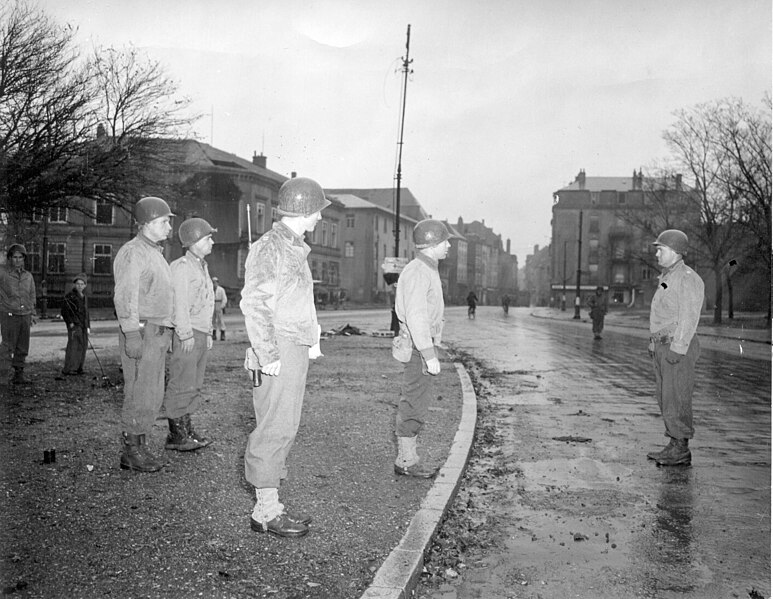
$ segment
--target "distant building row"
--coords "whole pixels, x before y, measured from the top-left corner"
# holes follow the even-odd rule
[[[183,220],[195,215],[207,219],[217,230],[213,253],[208,258],[210,272],[217,275],[222,286],[238,293],[243,283],[243,270],[249,243],[268,231],[278,216],[276,212],[278,189],[287,178],[266,168],[266,156],[256,155],[249,161],[194,140],[181,141],[184,156],[178,170],[179,184],[186,187],[181,199],[168,201],[176,215],[174,238],[166,247],[167,258],[172,261],[184,251],[176,238],[176,229]],[[318,302],[335,304],[344,299],[359,303],[385,302],[390,289],[384,280],[382,268],[385,258],[394,256],[395,240],[394,189],[325,189],[332,204],[322,212],[323,219],[307,238],[311,251],[309,258]],[[136,233],[131,216],[110,203],[89,201],[88,211],[93,218],[74,210],[52,209],[44,220],[43,215],[33,216],[38,225],[36,237],[26,242],[29,255],[27,266],[34,275],[40,296],[43,289],[50,298],[60,298],[69,288],[72,276],[82,271],[90,275],[91,306],[112,306],[113,277],[112,263],[118,248]],[[510,247],[483,222],[464,223],[461,218],[449,227],[455,234],[448,258],[441,263],[441,275],[447,302],[462,303],[468,292],[474,289],[481,302],[497,303],[504,294],[517,297],[517,257],[510,254]],[[411,233],[416,222],[429,216],[407,188],[401,189],[399,256],[407,261],[416,255]]]

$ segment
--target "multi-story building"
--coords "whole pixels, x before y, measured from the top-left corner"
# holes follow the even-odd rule
[[[346,289],[347,295],[353,302],[384,302],[390,291],[389,285],[384,279],[382,265],[386,258],[395,257],[394,218],[394,211],[357,195],[336,190],[326,190],[327,197],[340,203],[342,214],[341,241],[343,246],[341,286]],[[400,227],[400,258],[407,262],[415,256],[415,247],[412,236],[412,232],[417,220],[407,215],[401,210]],[[375,197],[386,190],[359,190],[370,197]]]
[[[645,222],[645,191],[643,175],[635,171],[631,177],[588,177],[582,169],[572,183],[556,191],[552,208],[551,303],[557,306],[562,302],[562,297],[566,292],[566,303],[573,306],[577,300],[577,285],[581,307],[598,286],[606,288],[611,305],[642,306],[648,304],[654,289],[654,282],[658,274],[651,247],[652,235],[643,231],[632,215],[638,212],[642,215],[641,223]],[[677,205],[681,192],[679,179],[673,188],[666,191],[665,201]]]

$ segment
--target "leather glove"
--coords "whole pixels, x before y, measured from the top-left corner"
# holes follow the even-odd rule
[[[669,349],[665,359],[670,364],[674,365],[679,363],[683,357],[683,355],[677,353]]]
[[[133,331],[125,334],[125,352],[128,357],[137,360],[142,357],[142,337],[139,331]]]

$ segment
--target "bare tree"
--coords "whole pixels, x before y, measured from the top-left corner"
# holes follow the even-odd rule
[[[22,0],[0,9],[0,210],[5,216],[8,236],[21,238],[34,213],[45,215],[49,209],[65,207],[91,215],[91,200],[108,201],[127,211],[141,195],[164,193],[171,183],[169,175],[178,163],[177,144],[170,140],[185,132],[196,117],[184,115],[190,101],[176,97],[176,86],[165,74],[160,64],[141,58],[136,50],[95,49],[92,58],[82,59],[73,41],[74,30],[68,26],[59,26],[42,12],[32,8]]]
[[[692,232],[692,245],[697,251],[698,257],[713,271],[715,283],[714,323],[721,323],[723,302],[723,274],[727,273],[728,265],[734,260],[741,241],[739,226],[741,208],[737,193],[728,186],[728,173],[734,171],[733,155],[720,140],[721,130],[717,124],[725,120],[726,101],[722,100],[698,105],[692,108],[679,110],[675,114],[677,119],[664,134],[675,163],[688,174],[693,190],[689,196],[695,203],[701,222]]]

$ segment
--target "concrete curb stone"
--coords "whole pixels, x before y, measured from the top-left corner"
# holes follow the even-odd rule
[[[470,377],[461,363],[455,363],[462,390],[462,413],[459,425],[446,462],[439,471],[434,482],[397,547],[390,554],[376,573],[371,584],[360,599],[407,599],[411,597],[422,573],[424,556],[445,515],[456,495],[470,455],[477,421],[477,401]]]

